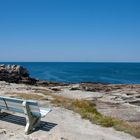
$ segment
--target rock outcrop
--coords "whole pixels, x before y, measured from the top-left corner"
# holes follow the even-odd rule
[[[2,64],[4,65],[0,65],[0,81],[4,81],[12,83],[21,83],[30,84],[34,85],[35,84],[37,80],[33,78],[30,77],[29,74],[28,70],[25,68],[19,65],[6,65]]]
[[[1,66],[0,64],[0,81],[5,81],[11,83],[22,83],[31,85],[42,86],[63,86],[68,84],[56,82],[45,81],[43,80],[38,80],[34,78],[31,78],[28,70],[25,68],[19,65],[6,65],[2,64]]]
[[[0,74],[15,74],[18,75],[16,74],[26,77],[30,76],[29,75],[29,74],[28,70],[22,67],[23,66],[15,65],[6,65],[2,64],[4,65],[0,65]]]
[[[85,91],[98,92],[105,92],[107,93],[115,90],[128,89],[133,89],[140,88],[140,84],[111,84],[97,83],[79,83],[79,85],[77,86],[72,86],[71,90],[81,90]]]

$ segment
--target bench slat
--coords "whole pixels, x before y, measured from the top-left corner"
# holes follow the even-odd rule
[[[23,105],[22,105],[25,100],[12,98],[8,97],[4,97],[0,96],[0,109],[8,110],[11,111],[21,113],[25,114],[24,113],[24,109]],[[41,114],[40,115],[40,110],[37,102],[36,101],[28,100],[27,101],[27,105],[28,103],[31,113],[35,116],[40,116]]]
[[[3,101],[4,100],[8,102],[8,101],[11,102],[18,103],[22,104],[23,100],[21,99],[17,99],[8,97],[4,97],[0,96],[0,100]]]
[[[12,107],[8,107],[8,108],[5,106],[0,105],[1,110],[2,109],[11,111],[19,113],[23,113],[25,112],[21,109],[16,108]]]

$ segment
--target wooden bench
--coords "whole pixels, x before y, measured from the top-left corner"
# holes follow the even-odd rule
[[[2,109],[3,110],[6,110],[14,112],[21,113],[26,115],[26,121],[25,134],[30,134],[33,130],[34,129],[39,126],[41,119],[41,118],[46,116],[51,110],[50,108],[41,108],[38,106],[38,102],[36,101],[31,100],[27,100],[12,98],[8,97],[0,96],[0,113]]]

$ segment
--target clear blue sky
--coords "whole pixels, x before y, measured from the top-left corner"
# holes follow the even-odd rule
[[[140,0],[0,0],[0,61],[81,61],[88,62],[92,61],[113,62],[125,62],[140,62]]]

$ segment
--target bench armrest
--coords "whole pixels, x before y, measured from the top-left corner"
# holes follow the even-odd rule
[[[40,108],[40,111],[41,117],[45,117],[48,113],[52,111],[52,109],[48,108]]]

